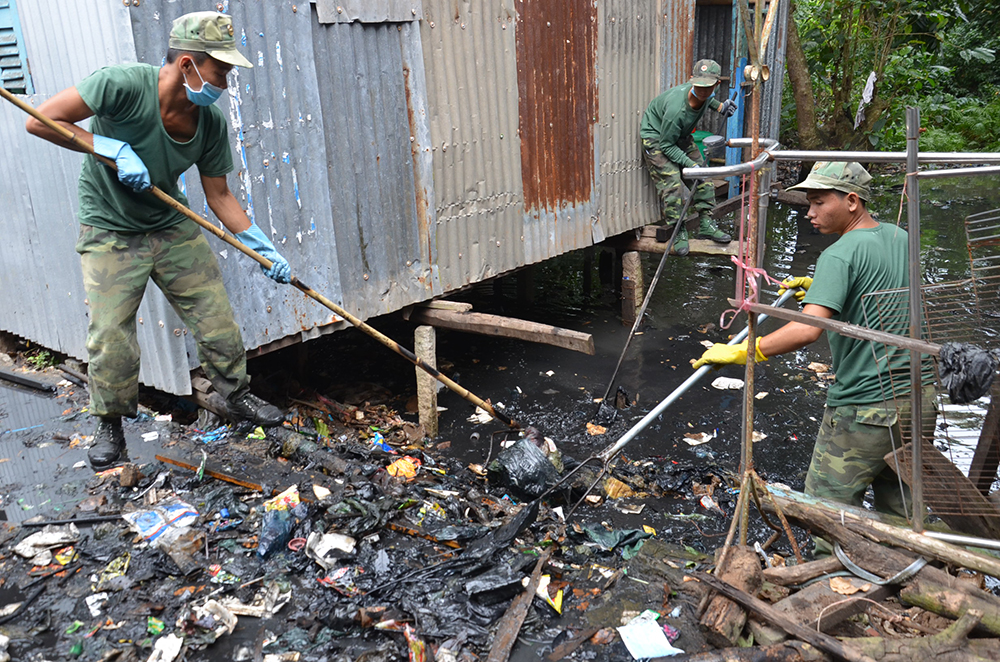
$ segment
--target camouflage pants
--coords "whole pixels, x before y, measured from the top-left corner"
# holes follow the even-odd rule
[[[680,167],[667,158],[654,140],[642,139],[643,155],[660,202],[660,220],[670,228],[679,219],[682,207],[683,187]],[[710,213],[714,206],[715,192],[713,184],[708,181],[702,181],[695,187],[690,208],[702,219],[710,218]],[[688,156],[700,166],[705,166],[704,160],[694,143],[689,140],[689,146],[680,145],[682,149],[689,147]]]
[[[805,493],[855,506],[862,506],[865,492],[869,484],[873,488],[875,510],[909,517],[910,494],[905,484],[900,490],[900,482],[893,468],[887,465],[883,457],[902,445],[900,420],[910,419],[910,399],[905,398],[882,404],[826,407],[805,482]],[[924,389],[922,426],[925,432],[934,429],[936,412],[933,389]]]
[[[137,340],[136,317],[148,280],[152,279],[194,336],[201,365],[219,393],[225,397],[247,388],[246,358],[241,332],[234,320],[231,304],[222,283],[221,272],[207,241],[196,224],[185,221],[173,227],[149,233],[119,233],[83,225],[76,248],[81,257],[84,285],[88,298],[90,314],[87,342],[91,398],[90,413],[96,416],[136,416],[138,400],[139,348]]]

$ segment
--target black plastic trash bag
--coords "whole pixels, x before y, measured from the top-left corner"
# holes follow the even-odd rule
[[[543,451],[527,439],[522,438],[508,448],[500,452],[497,457],[488,467],[489,479],[506,487],[519,499],[530,500],[539,496],[559,480],[559,475],[555,467]]]
[[[953,404],[965,404],[975,401],[988,392],[992,384],[998,361],[996,355],[970,344],[949,342],[942,345],[940,353],[940,371],[942,383],[947,390]]]

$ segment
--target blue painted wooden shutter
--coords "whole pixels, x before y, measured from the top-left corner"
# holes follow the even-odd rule
[[[18,18],[15,0],[0,0],[0,80],[4,88],[12,92],[22,94],[30,94],[34,92],[30,79],[20,23]]]

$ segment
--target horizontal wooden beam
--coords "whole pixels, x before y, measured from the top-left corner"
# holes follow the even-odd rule
[[[415,307],[410,314],[410,322],[493,336],[508,337],[565,348],[591,355],[595,354],[594,342],[591,334],[561,328],[549,325],[489,314]]]
[[[624,250],[645,252],[647,253],[664,254],[668,242],[657,242],[654,236],[643,236],[637,239],[629,233],[605,241],[603,245]],[[737,254],[738,242],[734,241],[727,244],[719,244],[710,240],[698,239],[689,239],[689,255],[710,255],[731,256]]]
[[[936,356],[940,355],[940,345],[907,337],[875,330],[826,318],[822,318],[791,310],[753,302],[749,307],[755,313],[767,314],[776,318],[797,322],[826,330],[833,331],[841,335],[861,340],[879,342],[884,344],[911,350],[915,350],[928,355]],[[742,303],[734,299],[729,299],[729,304],[737,308]]]

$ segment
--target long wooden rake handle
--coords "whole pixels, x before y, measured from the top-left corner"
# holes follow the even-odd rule
[[[493,406],[441,373],[418,357],[414,353],[351,314],[292,275],[289,283],[382,344],[391,349],[442,383],[458,395],[486,411],[496,419],[513,428],[520,427],[515,421],[495,410]],[[253,259],[266,269],[272,268],[272,262],[211,223],[155,186],[147,191],[162,202],[185,216],[226,243]],[[74,133],[41,113],[0,86],[0,96],[62,136],[71,144],[92,155],[105,165],[117,170],[115,162],[94,153],[92,146],[80,141]]]

